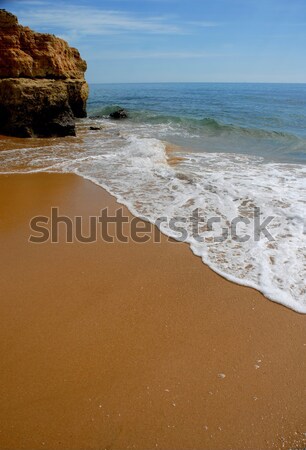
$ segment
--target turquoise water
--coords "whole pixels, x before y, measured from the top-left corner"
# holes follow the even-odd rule
[[[107,116],[117,105],[127,109],[133,122],[168,126],[168,133],[163,128],[160,132],[156,126],[153,135],[157,138],[163,138],[175,144],[199,151],[218,152],[230,152],[262,156],[268,160],[306,163],[306,84],[257,84],[205,83],[158,83],[154,84],[94,84],[90,86],[90,95],[88,105],[89,116]]]

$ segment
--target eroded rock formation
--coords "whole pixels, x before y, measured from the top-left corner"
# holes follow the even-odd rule
[[[75,134],[75,117],[86,117],[86,103],[88,95],[88,86],[84,78],[84,74],[86,70],[86,62],[82,60],[77,49],[71,48],[65,41],[50,34],[37,33],[18,24],[17,17],[0,8],[0,133],[16,136],[26,137],[37,136],[62,136]]]

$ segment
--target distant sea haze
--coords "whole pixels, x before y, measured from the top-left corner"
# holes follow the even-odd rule
[[[75,173],[94,182],[111,193],[135,215],[159,225],[162,232],[178,240],[180,236],[169,224],[172,218],[181,218],[181,226],[185,228],[186,241],[194,253],[219,274],[230,280],[259,290],[268,298],[301,313],[306,312],[306,84],[161,83],[157,84],[107,84],[91,85],[88,109],[89,117],[79,122],[77,138],[56,139],[42,145],[39,141],[25,141],[24,148],[0,152],[0,165],[2,173],[44,171]],[[107,117],[119,106],[128,110],[129,119],[113,121]],[[195,236],[191,218],[196,210],[204,219],[198,231],[199,236]],[[272,238],[267,239],[264,233],[254,234],[254,223],[267,224],[267,231]],[[231,232],[231,224],[235,223],[240,220],[235,236]],[[230,230],[225,239],[219,239],[224,229]],[[168,220],[158,222],[164,216]],[[240,240],[239,236],[251,236]],[[90,125],[96,130],[89,131]]]

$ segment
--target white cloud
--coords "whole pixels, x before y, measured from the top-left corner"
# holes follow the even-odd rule
[[[169,52],[155,51],[127,51],[125,52],[105,52],[99,53],[95,52],[91,57],[91,59],[113,60],[120,59],[118,60],[127,59],[198,59],[207,58],[222,57],[229,56],[229,54],[203,52],[181,51],[174,52],[170,51]]]
[[[196,27],[208,28],[220,26],[220,23],[208,21],[189,21],[185,22],[186,25],[190,25]]]
[[[137,16],[124,11],[108,10],[80,5],[54,5],[47,2],[41,9],[39,0],[25,0],[23,4],[29,4],[36,1],[38,6],[35,9],[21,8],[18,14],[20,23],[41,30],[47,30],[60,29],[64,35],[93,36],[104,35],[123,34],[129,32],[152,34],[187,34],[194,26],[203,27],[213,27],[218,25],[216,23],[200,21],[198,22],[182,22],[166,16]]]
[[[43,0],[13,0],[12,3],[15,4],[13,3],[21,4],[27,6],[41,6],[45,5],[45,1]]]

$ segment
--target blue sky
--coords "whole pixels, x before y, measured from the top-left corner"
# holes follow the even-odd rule
[[[88,82],[205,82],[306,82],[306,0],[113,0],[109,1],[87,0],[48,1],[42,0],[0,0],[0,5],[17,15],[21,24],[29,26],[37,31],[53,33],[66,39],[70,45],[77,47],[88,64],[87,78]]]

